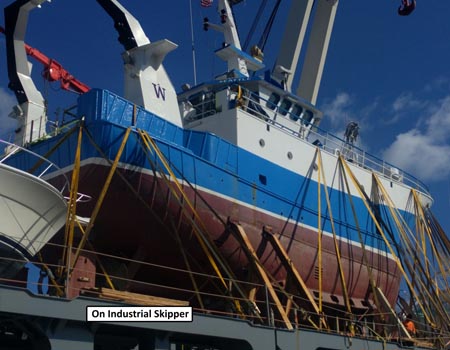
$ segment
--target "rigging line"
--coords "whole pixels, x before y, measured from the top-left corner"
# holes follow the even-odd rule
[[[438,223],[436,223],[434,218],[432,214],[430,213],[428,209],[424,209],[425,214],[424,214],[428,224],[431,226],[433,239],[435,240],[441,254],[448,259],[449,257],[449,253],[448,248],[446,244],[447,242],[445,241],[446,237],[444,232],[444,237],[441,237],[441,229]]]
[[[274,7],[272,11],[271,15],[267,23],[264,31],[258,43],[259,48],[263,51],[264,51],[265,46],[276,16],[279,7],[281,2],[281,0],[277,0],[277,2]]]
[[[425,260],[425,265],[427,262],[426,251],[421,250],[420,242],[413,235],[408,225],[398,211],[389,195],[382,185],[378,178],[374,177],[379,190],[380,190],[385,199],[385,203],[389,210],[398,230],[399,236],[403,243],[406,252],[405,257],[402,262],[407,268],[411,275],[412,286],[420,292],[423,299],[425,300],[424,293],[428,294],[428,290],[430,286],[426,287],[425,285],[429,285],[429,280],[426,269],[423,266],[418,253],[422,252]],[[409,261],[406,257],[412,257],[413,262]],[[407,230],[410,234],[411,239],[408,239]],[[415,229],[420,231],[420,226]],[[416,243],[414,248],[411,243]],[[431,315],[431,310],[429,310]],[[430,299],[431,295],[429,295]]]
[[[307,173],[304,178],[300,186],[294,199],[290,201],[293,203],[289,212],[286,216],[286,219],[284,223],[282,228],[279,233],[279,237],[284,236],[291,217],[293,213],[296,208],[298,209],[298,213],[295,221],[295,225],[294,230],[297,230],[301,224],[301,220],[302,212],[307,209],[305,208],[305,204],[309,186],[311,185],[312,179],[312,174],[313,174],[316,155],[313,158],[310,166]],[[291,246],[291,241],[286,249],[288,252]]]
[[[261,3],[254,19],[251,27],[248,33],[245,41],[243,46],[243,50],[246,51],[253,36],[260,19],[261,19],[262,15],[263,12],[267,4],[267,0],[263,0]]]
[[[447,256],[449,256],[450,252],[450,241],[441,225],[439,223],[434,215],[429,208],[428,210],[427,208],[427,214],[430,219],[435,227],[436,227],[437,233],[437,234],[440,239],[441,244]]]
[[[180,237],[179,232],[175,226],[173,220],[170,220],[170,224],[172,227],[172,229],[175,234],[176,241],[178,245],[180,250],[185,264],[188,271],[188,274],[194,289],[194,292],[197,299],[201,308],[201,309],[205,309],[205,307],[202,298],[200,294],[200,290],[193,274],[191,266],[189,262],[188,257],[184,248],[182,241]]]

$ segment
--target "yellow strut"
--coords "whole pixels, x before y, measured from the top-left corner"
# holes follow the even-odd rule
[[[324,175],[322,159],[320,150],[318,149],[319,176],[322,174],[323,183],[325,191],[324,190],[325,194],[332,230],[335,250],[339,271],[340,278],[346,307],[348,313],[350,314],[352,313],[350,301],[348,292],[345,280],[345,276],[341,259],[341,255],[339,247],[335,228],[332,211],[331,204],[328,193],[326,180]],[[320,185],[320,179],[319,181],[319,187]],[[320,222],[320,216],[319,219]]]
[[[65,267],[68,271],[70,268],[70,260],[73,242],[74,234],[74,229],[76,217],[77,196],[78,192],[79,176],[80,168],[81,152],[82,136],[83,128],[82,123],[79,128],[76,153],[75,152],[74,167],[72,173],[70,192],[67,214],[66,221],[65,233],[65,237],[63,251],[62,261],[65,261]],[[62,268],[59,275],[62,276]]]

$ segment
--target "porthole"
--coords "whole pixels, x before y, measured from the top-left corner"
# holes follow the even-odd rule
[[[288,159],[291,159],[289,160],[293,159],[293,154],[290,152],[288,152],[287,155]]]
[[[260,139],[259,142],[260,146],[263,147],[265,146],[265,141],[262,139]]]

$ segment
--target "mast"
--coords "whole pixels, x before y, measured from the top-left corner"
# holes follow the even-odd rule
[[[309,20],[314,0],[306,0],[302,1],[296,0],[292,0],[292,2],[287,21],[284,35],[281,44],[278,57],[273,70],[273,76],[278,80],[283,83],[286,90],[291,92],[292,83],[295,73]]]
[[[292,92],[292,85],[298,66],[298,62],[308,26],[310,26],[309,30],[308,45],[306,49],[305,58],[297,94],[313,104],[316,103],[319,88],[335,17],[338,4],[338,0],[293,0],[289,13],[284,36],[281,44],[280,51],[273,73],[273,76],[282,83],[287,91]],[[309,24],[312,14],[312,7],[314,3],[316,6],[314,13],[314,20]]]
[[[9,87],[15,94],[18,103],[13,109],[9,116],[18,120],[14,143],[21,146],[33,142],[46,135],[46,125],[47,121],[45,101],[42,95],[36,87],[31,77],[31,71],[32,65],[28,60],[25,48],[25,35],[28,22],[29,13],[37,7],[49,0],[18,0],[5,8],[5,27],[7,54],[8,74],[10,82]]]
[[[182,123],[177,99],[177,95],[172,83],[162,64],[167,54],[178,47],[177,45],[166,39],[151,43],[142,28],[138,20],[134,17],[116,0],[96,0],[112,18],[119,35],[119,41],[124,47],[126,51],[122,54],[125,70],[125,78],[124,97],[136,104],[142,106],[147,110],[173,123],[178,126],[182,126]]]
[[[316,103],[329,44],[338,4],[338,0],[319,0],[318,2],[313,25],[311,31],[299,85],[297,89],[297,95],[305,99],[315,105]]]
[[[220,25],[211,23],[206,19],[204,24],[205,30],[210,28],[223,33],[224,37],[224,43],[222,48],[216,51],[216,55],[227,62],[227,77],[249,77],[249,70],[256,71],[264,67],[261,61],[246,53],[242,50],[238,34],[230,4],[228,0],[219,0],[219,4],[218,6],[221,23]],[[241,1],[235,1],[232,3],[236,4]]]

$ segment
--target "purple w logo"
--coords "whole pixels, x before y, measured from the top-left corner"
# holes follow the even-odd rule
[[[158,84],[152,83],[154,87],[155,93],[157,97],[158,98],[162,98],[164,102],[165,100],[165,88],[160,88],[162,87]]]

